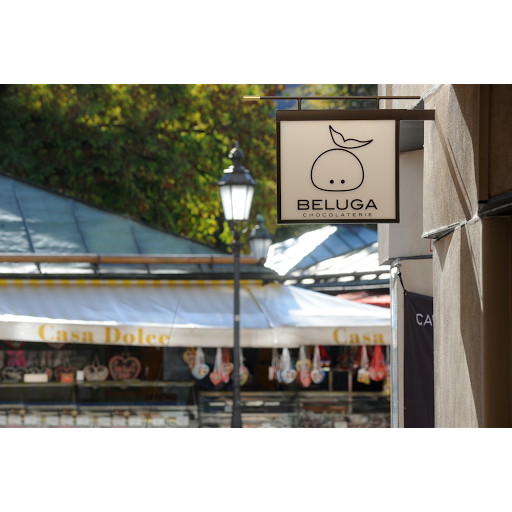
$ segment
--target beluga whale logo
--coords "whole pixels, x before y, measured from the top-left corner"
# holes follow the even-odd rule
[[[311,171],[311,180],[314,186],[319,189],[324,191],[343,192],[355,190],[361,186],[364,180],[364,171],[363,166],[358,157],[349,150],[361,148],[371,143],[374,139],[367,141],[361,141],[354,139],[345,139],[343,135],[329,126],[331,136],[334,143],[338,147],[334,149],[330,149],[320,154],[314,162]]]

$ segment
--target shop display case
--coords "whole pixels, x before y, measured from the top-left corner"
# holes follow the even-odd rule
[[[243,426],[247,428],[295,428],[299,427],[348,428],[374,427],[385,428],[390,426],[390,407],[389,396],[381,392],[339,392],[305,391],[290,392],[284,391],[274,391],[270,392],[242,392],[242,416]],[[232,397],[229,392],[200,392],[198,405],[201,426],[205,428],[226,428],[231,425]]]
[[[123,354],[123,349],[118,347],[82,346],[68,343],[66,347],[50,347],[37,343],[25,343],[19,347],[12,347],[4,341],[0,354],[0,369],[15,365],[22,369],[35,367],[52,369],[50,380],[46,382],[25,382],[21,380],[13,382],[0,372],[0,427],[140,427],[144,428],[167,427],[199,427],[196,382],[189,376],[182,375],[176,378],[160,375],[163,351],[156,349],[142,349],[134,346],[130,351],[140,364],[140,375],[132,379],[117,380],[110,370],[106,372],[107,380],[87,380],[86,365],[97,364],[106,369],[112,359]],[[68,367],[71,372],[71,383],[55,379],[57,367]],[[77,370],[81,370],[82,375],[79,380]]]
[[[232,408],[232,380],[213,382],[208,374],[198,379],[185,360],[192,351],[178,346],[166,349],[132,347],[129,353],[121,347],[86,347],[69,344],[65,347],[52,348],[36,343],[28,343],[14,349],[4,342],[5,350],[0,350],[0,427],[116,427],[163,428],[184,427],[225,428],[231,426]],[[357,378],[356,361],[358,349],[329,348],[330,359],[323,368],[324,378],[319,382],[300,383],[298,377],[289,383],[268,378],[273,356],[272,350],[247,348],[243,350],[244,363],[250,371],[242,390],[242,419],[244,428],[297,428],[388,427],[390,423],[390,403],[382,382],[360,383]],[[137,375],[123,378],[111,361],[125,361],[124,371],[130,372],[129,361],[137,361]],[[212,348],[204,348],[204,366],[213,371],[218,351]],[[48,370],[49,382],[23,382],[33,369],[41,377]],[[305,359],[298,349],[292,349],[290,363]],[[26,373],[20,377],[13,375],[18,368]],[[62,380],[65,373],[70,382]],[[107,380],[86,380],[101,378]]]
[[[0,384],[2,399],[0,406],[0,427],[112,427],[167,428],[178,427],[229,428],[231,423],[232,401],[232,392],[197,392],[193,382],[106,381],[100,382],[31,384],[23,383]],[[301,391],[295,392],[274,391],[270,392],[242,392],[242,419],[244,428],[291,428],[390,427],[389,397],[379,392],[343,392]],[[137,396],[149,394],[157,397],[154,403],[137,401]],[[104,395],[108,388],[109,402],[100,403],[93,396]]]
[[[142,428],[171,427],[199,427],[199,418],[197,404],[197,397],[193,381],[169,382],[137,381],[101,381],[97,382],[75,382],[71,383],[53,382],[32,384],[24,383],[0,383],[0,427],[137,427]]]
[[[306,428],[385,428],[390,427],[390,397],[381,392],[331,392],[322,394],[305,392],[298,398],[299,406],[299,415],[297,427]]]

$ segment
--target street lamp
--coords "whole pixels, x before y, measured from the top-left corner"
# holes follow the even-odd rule
[[[233,164],[226,170],[220,182],[218,182],[224,215],[234,236],[234,242],[231,246],[234,254],[234,327],[233,374],[233,395],[232,428],[242,428],[241,411],[240,368],[240,272],[240,251],[243,245],[240,241],[241,231],[238,226],[249,221],[250,211],[256,183],[250,175],[248,170],[243,167],[241,163],[244,156],[237,141],[229,156]]]
[[[259,214],[256,217],[257,225],[252,229],[249,241],[251,247],[252,253],[256,258],[259,263],[264,263],[266,259],[269,247],[272,243],[272,239],[270,234],[264,224],[265,219],[263,215]]]

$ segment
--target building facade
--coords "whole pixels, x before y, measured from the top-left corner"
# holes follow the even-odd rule
[[[510,120],[512,112],[512,85],[427,85],[384,84],[379,86],[379,95],[418,95],[422,100],[387,100],[381,102],[381,108],[435,109],[435,120],[402,127],[400,163],[400,224],[379,225],[379,262],[392,265],[392,295],[397,313],[395,323],[398,387],[395,394],[395,426],[404,427],[404,314],[402,286],[396,278],[399,270],[405,287],[409,291],[433,297],[434,349],[434,406],[436,427],[512,427],[512,326],[512,253],[512,125]]]

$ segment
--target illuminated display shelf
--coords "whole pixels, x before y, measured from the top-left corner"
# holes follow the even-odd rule
[[[65,383],[63,382],[52,381],[45,383],[27,383],[23,382],[7,383],[0,381],[0,387],[10,388],[17,387],[70,387],[74,386],[83,387],[162,387],[170,386],[177,387],[189,387],[194,385],[194,381],[152,381],[130,380],[122,380],[118,381],[90,381]]]

